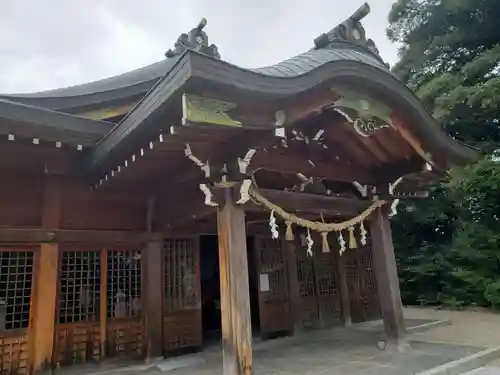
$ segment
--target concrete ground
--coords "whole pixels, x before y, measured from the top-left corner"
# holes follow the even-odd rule
[[[405,310],[405,321],[410,330],[410,345],[400,352],[395,348],[380,349],[379,344],[383,337],[381,322],[372,322],[354,326],[347,329],[342,328],[314,331],[305,334],[301,337],[296,337],[254,342],[254,374],[259,375],[399,375],[408,375],[417,374],[487,349],[500,346],[500,315],[487,312],[453,312],[428,309],[411,308]],[[220,349],[217,345],[195,355],[162,361],[151,365],[130,366],[119,369],[107,369],[99,374],[114,375],[209,375],[222,374]],[[500,375],[500,359],[467,375]],[[431,328],[433,324],[448,319],[451,324],[439,324]],[[74,368],[60,371],[75,374],[79,371]],[[88,369],[82,373],[88,374],[94,372]]]
[[[487,347],[495,347],[500,346],[500,314],[482,310],[476,311],[456,311],[438,310],[427,308],[405,308],[405,318],[414,318],[433,319],[438,320],[445,319],[450,321],[451,325],[444,325],[412,335],[414,339],[429,341],[433,341],[455,343],[467,345]]]
[[[404,316],[414,318],[441,319],[448,319],[451,325],[444,325],[412,335],[416,339],[427,341],[456,343],[475,346],[492,347],[500,346],[500,314],[482,310],[474,311],[455,311],[437,310],[425,308],[406,308]],[[500,359],[475,370],[465,373],[468,375],[500,375]]]

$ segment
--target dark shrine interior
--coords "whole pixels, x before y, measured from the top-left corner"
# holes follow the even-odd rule
[[[212,342],[219,341],[221,333],[220,288],[220,278],[218,252],[218,237],[215,235],[204,235],[200,237],[200,271],[202,302],[202,316],[203,338],[205,344]],[[252,328],[253,334],[258,334],[260,325],[259,316],[259,307],[258,284],[257,272],[254,241],[252,237],[247,237],[247,254],[249,273],[249,288],[251,311]]]

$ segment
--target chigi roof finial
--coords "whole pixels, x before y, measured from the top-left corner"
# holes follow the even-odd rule
[[[380,56],[379,51],[372,39],[367,39],[365,30],[360,21],[370,12],[370,7],[368,3],[365,3],[353,14],[346,20],[328,32],[320,35],[314,41],[315,49],[329,48],[333,44],[337,42],[351,43],[366,48],[382,60]]]
[[[203,30],[207,24],[207,20],[203,18],[196,27],[192,29],[188,34],[184,33],[179,36],[174,46],[174,50],[170,49],[165,53],[166,58],[171,58],[180,55],[186,50],[191,50],[196,51],[217,59],[220,59],[220,55],[217,48],[214,44],[208,45],[208,36]]]

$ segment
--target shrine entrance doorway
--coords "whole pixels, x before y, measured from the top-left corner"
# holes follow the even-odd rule
[[[200,238],[200,274],[201,296],[202,305],[201,309],[202,319],[203,345],[207,345],[220,342],[221,333],[220,280],[219,258],[218,249],[218,235],[202,235]],[[258,334],[260,330],[259,299],[258,292],[257,267],[255,259],[255,242],[253,237],[247,237],[248,270],[250,303],[252,327],[254,334]]]
[[[336,266],[338,254],[336,249],[332,249],[331,252],[323,252],[321,246],[321,241],[318,239],[313,247],[313,256],[308,256],[300,238],[296,241],[297,259],[297,272],[301,305],[301,310],[300,314],[302,322],[303,328],[316,328],[337,326],[343,324],[338,270]]]

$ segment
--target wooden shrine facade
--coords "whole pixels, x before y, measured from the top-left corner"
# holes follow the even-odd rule
[[[0,95],[0,312],[0,371],[5,374],[30,373],[63,366],[121,356],[147,358],[173,354],[203,345],[206,301],[220,301],[221,338],[225,374],[252,374],[252,323],[264,337],[383,318],[387,341],[404,342],[405,332],[389,217],[395,215],[401,199],[426,197],[425,186],[449,168],[473,160],[476,154],[444,135],[416,98],[389,70],[359,21],[369,12],[367,4],[340,25],[315,39],[313,49],[276,65],[258,69],[242,69],[221,60],[217,47],[208,43],[204,20],[187,34],[182,34],[163,61],[123,75],[79,86],[26,95]],[[203,282],[208,271],[218,274],[216,288]],[[208,253],[215,248],[215,266],[209,271]]]

